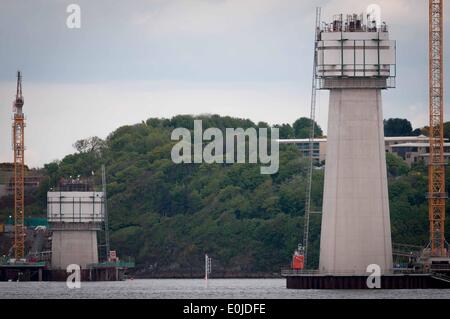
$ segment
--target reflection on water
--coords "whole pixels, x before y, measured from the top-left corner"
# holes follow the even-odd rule
[[[4,299],[17,298],[139,298],[160,299],[203,299],[207,298],[218,299],[243,299],[247,298],[264,299],[296,299],[323,298],[327,299],[334,298],[408,298],[441,298],[450,299],[450,290],[289,290],[285,288],[285,279],[209,279],[207,287],[204,280],[198,279],[145,279],[141,280],[131,280],[120,282],[83,282],[80,289],[69,290],[64,282],[0,282],[0,298]]]

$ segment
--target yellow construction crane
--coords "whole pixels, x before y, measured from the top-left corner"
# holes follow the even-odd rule
[[[443,33],[444,29],[443,20],[443,0],[429,0],[429,85],[430,139],[429,178],[428,198],[429,202],[430,237],[431,253],[431,257],[440,257],[447,256],[447,251],[445,245],[444,229],[445,219],[445,203],[447,196],[445,189],[445,170],[443,129],[444,105],[443,78]]]
[[[22,77],[20,71],[18,71],[17,76],[16,98],[13,104],[14,108],[13,111],[14,115],[13,124],[12,141],[14,153],[14,222],[14,248],[16,261],[17,260],[23,259],[25,255],[24,246],[25,236],[24,213],[24,126],[25,128],[24,115],[22,111],[24,100],[22,93]]]

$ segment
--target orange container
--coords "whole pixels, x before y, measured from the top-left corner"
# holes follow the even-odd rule
[[[296,270],[303,270],[304,268],[304,256],[302,255],[294,255],[293,258],[293,269]]]

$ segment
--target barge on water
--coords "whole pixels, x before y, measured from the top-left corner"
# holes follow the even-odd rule
[[[367,282],[370,275],[338,275],[322,274],[318,272],[310,271],[282,270],[282,276],[286,278],[286,287],[289,289],[313,289],[317,290],[324,289],[369,289]],[[439,273],[410,273],[404,274],[400,273],[380,276],[380,289],[450,289],[450,277]]]

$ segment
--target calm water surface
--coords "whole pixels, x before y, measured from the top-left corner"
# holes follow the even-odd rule
[[[203,279],[143,279],[141,280],[131,280],[120,282],[83,282],[80,289],[69,290],[64,282],[0,282],[0,299],[25,298],[61,298],[65,299],[76,298],[146,298],[155,299],[159,298],[168,299],[206,299],[210,298],[221,299],[251,298],[260,299],[298,299],[321,298],[329,299],[334,298],[394,298],[398,299],[421,298],[437,298],[450,299],[450,290],[370,290],[365,291],[357,290],[289,290],[285,288],[285,279],[210,279],[207,288]]]

